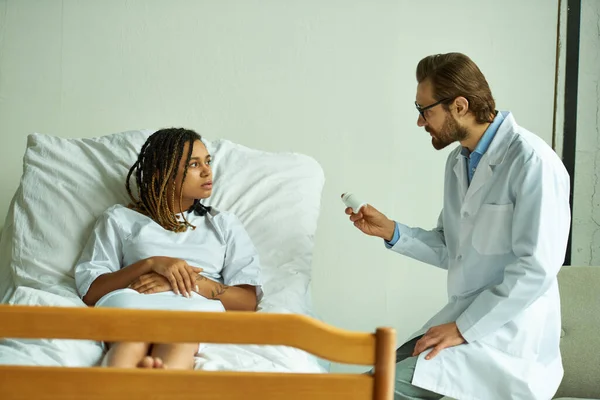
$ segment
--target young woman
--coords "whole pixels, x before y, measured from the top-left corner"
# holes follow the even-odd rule
[[[196,132],[184,129],[162,129],[151,135],[141,149],[138,159],[131,168],[127,177],[126,186],[132,202],[129,206],[115,205],[104,212],[99,218],[76,266],[75,277],[78,290],[85,303],[92,306],[200,311],[254,311],[262,294],[258,253],[242,225],[233,214],[202,205],[200,201],[211,195],[213,185],[210,155]],[[199,343],[181,344],[139,343],[121,343],[111,343],[102,365],[118,367],[192,369]],[[134,176],[138,195],[134,195],[129,185]]]

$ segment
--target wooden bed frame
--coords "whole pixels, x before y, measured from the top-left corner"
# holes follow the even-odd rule
[[[317,400],[351,399],[360,400],[391,400],[393,396],[395,357],[395,331],[391,328],[378,328],[374,334],[353,332],[339,329],[308,317],[299,315],[238,312],[212,313],[94,308],[78,308],[0,305],[0,338],[85,339],[103,341],[140,341],[160,343],[183,342],[272,345],[285,345],[298,348],[330,361],[353,364],[374,365],[374,374],[335,374],[185,371],[141,369],[44,367],[32,366],[0,366],[0,399],[56,400],[77,399],[93,400],[128,399],[176,400],[180,399]]]

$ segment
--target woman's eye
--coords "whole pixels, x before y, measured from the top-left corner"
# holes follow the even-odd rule
[[[190,164],[190,167],[194,168],[198,166],[198,163],[196,162],[194,162]]]
[[[205,163],[209,166],[212,164],[212,160],[209,160]]]

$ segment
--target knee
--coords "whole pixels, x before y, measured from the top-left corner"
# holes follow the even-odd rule
[[[164,350],[174,351],[175,350],[182,351],[187,350],[194,351],[192,350],[197,350],[199,345],[198,343],[157,343],[153,345],[155,346],[153,347],[159,347]]]
[[[412,381],[416,364],[416,357],[410,357],[403,360],[396,364],[395,379],[395,384],[396,388],[406,386],[412,386]]]
[[[188,355],[192,357],[198,352],[199,343],[158,343],[153,345],[152,350],[152,354],[156,356],[166,357],[168,355]]]
[[[145,342],[124,342],[120,344],[122,345],[129,346],[132,348],[139,349],[139,350],[146,349],[148,348],[150,344]]]
[[[409,357],[396,364],[396,374],[395,379],[394,400],[412,399],[418,399],[437,400],[442,398],[443,396],[422,388],[416,387],[412,383],[417,360],[417,357]]]
[[[116,343],[111,343],[109,346],[110,350],[114,348],[131,352],[137,352],[146,354],[148,352],[150,344],[143,342],[118,342]]]

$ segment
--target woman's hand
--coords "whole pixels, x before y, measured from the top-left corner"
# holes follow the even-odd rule
[[[155,272],[151,272],[141,276],[134,281],[129,287],[130,288],[137,291],[142,294],[146,294],[159,293],[173,290],[171,285],[168,279],[161,275]]]
[[[151,271],[156,273],[167,279],[173,291],[177,294],[182,294],[187,297],[190,297],[190,293],[195,289],[197,276],[204,269],[191,266],[185,261],[180,259],[162,256],[149,257]]]

